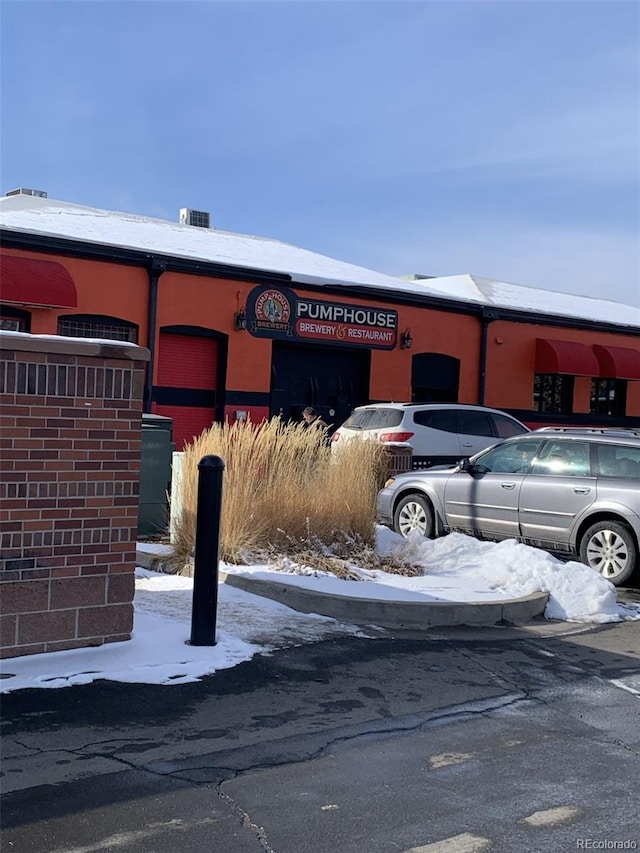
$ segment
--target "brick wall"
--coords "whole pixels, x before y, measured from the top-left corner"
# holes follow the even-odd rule
[[[0,658],[87,646],[129,639],[132,627],[140,461],[142,393],[148,350],[121,343],[0,333]]]

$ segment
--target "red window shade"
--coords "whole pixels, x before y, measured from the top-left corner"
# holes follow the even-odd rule
[[[215,391],[217,382],[218,356],[218,342],[214,339],[207,337],[160,332],[158,358],[158,374],[157,385],[163,387],[189,388]]]
[[[62,308],[76,308],[78,304],[75,284],[70,274],[61,263],[9,255],[1,255],[0,260],[0,296],[4,302],[18,304]]]
[[[600,377],[607,378],[616,378],[632,380],[640,380],[640,349],[634,349],[600,345],[594,345],[593,349],[600,365]]]
[[[574,342],[544,339],[536,339],[535,372],[539,374],[565,374],[579,376],[595,377],[600,375],[600,369],[593,350],[584,344]]]

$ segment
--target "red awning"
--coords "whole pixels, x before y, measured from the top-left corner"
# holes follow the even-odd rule
[[[535,372],[541,374],[567,374],[577,376],[583,376],[596,377],[600,376],[600,368],[593,350],[585,344],[573,342],[544,339],[536,339]]]
[[[640,347],[636,349],[598,345],[594,345],[593,349],[600,366],[600,378],[614,378],[640,380]]]
[[[4,303],[60,308],[76,308],[78,304],[75,283],[63,265],[57,262],[9,255],[0,255],[0,298]]]

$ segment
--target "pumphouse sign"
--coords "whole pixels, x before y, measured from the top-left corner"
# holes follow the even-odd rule
[[[398,321],[397,311],[376,307],[371,307],[301,298],[288,288],[276,287],[257,287],[252,290],[248,297],[246,309],[249,332],[255,336],[291,340],[310,340],[345,345],[384,349],[393,349],[397,343]]]

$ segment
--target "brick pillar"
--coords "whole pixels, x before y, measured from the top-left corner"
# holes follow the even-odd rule
[[[148,350],[128,344],[0,332],[0,658],[88,646],[131,638],[140,464],[142,395]]]

